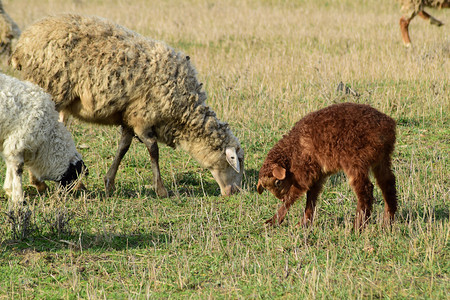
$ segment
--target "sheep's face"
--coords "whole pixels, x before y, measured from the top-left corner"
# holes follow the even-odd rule
[[[66,186],[72,183],[82,175],[88,175],[88,170],[83,161],[83,160],[79,159],[70,162],[68,168],[61,178],[58,182],[63,186]]]
[[[268,175],[260,175],[257,186],[257,190],[260,195],[265,189],[270,191],[273,195],[282,201],[285,201],[290,194],[291,189],[294,184],[294,180],[292,175],[288,172],[284,168],[277,165],[274,165],[270,174]]]
[[[219,185],[222,195],[227,196],[231,195],[240,191],[241,187],[244,168],[244,151],[239,147],[230,147],[225,149],[225,159],[222,159],[220,163],[210,170],[213,176]]]

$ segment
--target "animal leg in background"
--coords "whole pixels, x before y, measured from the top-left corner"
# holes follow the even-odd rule
[[[134,132],[131,128],[123,126],[122,129],[122,133],[118,148],[112,164],[104,178],[105,187],[107,197],[114,190],[115,186],[115,177],[119,166],[121,161],[128,150],[132,141],[133,135],[134,137]]]
[[[318,179],[318,181],[314,183],[312,187],[308,190],[306,203],[304,215],[302,219],[298,224],[298,225],[302,225],[304,226],[312,224],[316,204],[317,202],[318,197],[320,194],[322,190],[322,188],[328,176],[324,176]]]
[[[409,18],[405,18],[403,15],[400,19],[400,28],[402,36],[403,41],[405,45],[405,46],[409,47],[411,44],[410,35],[409,37],[409,32],[408,28],[411,20],[416,16],[416,15],[415,11]]]
[[[373,172],[376,179],[377,183],[380,188],[382,192],[385,204],[384,215],[384,223],[389,224],[394,220],[394,216],[396,212],[397,208],[397,194],[395,186],[396,179],[391,169],[391,165],[390,158],[388,157],[374,167],[373,168]]]
[[[153,181],[156,194],[160,197],[168,197],[168,192],[164,186],[161,177],[160,173],[159,160],[159,150],[155,136],[152,131],[148,131],[143,134],[138,134],[139,139],[144,143],[147,148],[151,158],[151,164],[153,176]]]
[[[445,25],[442,22],[436,19],[432,16],[428,14],[428,13],[424,11],[420,11],[418,14],[421,18],[430,22],[430,24],[438,26],[440,26]]]

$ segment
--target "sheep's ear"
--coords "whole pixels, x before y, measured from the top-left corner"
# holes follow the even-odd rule
[[[263,190],[264,192],[264,187],[262,185],[261,180],[258,180],[257,188],[257,192],[260,194],[262,194]]]
[[[235,147],[227,147],[225,151],[227,161],[234,170],[238,173],[240,173],[240,167],[238,158]]]
[[[286,169],[283,169],[285,168],[279,166],[275,166],[272,172],[273,176],[279,180],[284,180],[286,177]]]

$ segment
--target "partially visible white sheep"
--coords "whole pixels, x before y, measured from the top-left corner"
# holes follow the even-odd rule
[[[8,58],[11,53],[13,45],[17,40],[20,36],[21,32],[18,26],[10,17],[4,10],[2,2],[0,0],[0,55],[6,55]]]
[[[242,182],[244,153],[237,138],[233,135],[227,124],[219,121],[213,111],[205,104],[206,96],[202,89],[202,84],[198,82],[195,69],[192,65],[188,56],[171,48],[164,43],[147,38],[109,21],[100,18],[69,14],[65,14],[46,18],[30,26],[23,32],[11,57],[11,64],[17,69],[21,70],[24,77],[42,87],[53,96],[57,110],[88,122],[110,125],[120,125],[123,129],[119,147],[111,167],[104,178],[107,194],[113,189],[116,173],[121,160],[127,151],[135,134],[144,143],[150,153],[155,189],[158,196],[169,195],[160,178],[158,141],[173,147],[179,146],[190,154],[204,167],[210,169],[224,196],[238,191]]]
[[[62,123],[58,122],[58,115],[51,100],[51,96],[46,93],[39,87],[29,82],[25,82],[0,73],[0,154],[4,158],[7,170],[4,185],[4,189],[10,198],[9,211],[17,211],[24,207],[24,198],[22,184],[22,175],[24,167],[28,168],[35,177],[40,180],[51,180],[59,182],[64,186],[72,182],[83,172],[85,167],[80,155],[76,150],[74,142],[71,135]]]
[[[424,9],[425,7],[438,8],[450,8],[450,0],[398,0],[402,6],[403,15],[400,19],[400,28],[404,44],[408,47],[411,45],[408,28],[411,21],[417,14],[422,18],[429,21],[431,25],[441,26],[444,24],[427,13]]]

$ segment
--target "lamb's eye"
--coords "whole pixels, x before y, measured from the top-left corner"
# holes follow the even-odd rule
[[[280,187],[281,185],[281,181],[277,179],[277,181],[276,179],[274,183],[275,187]]]

